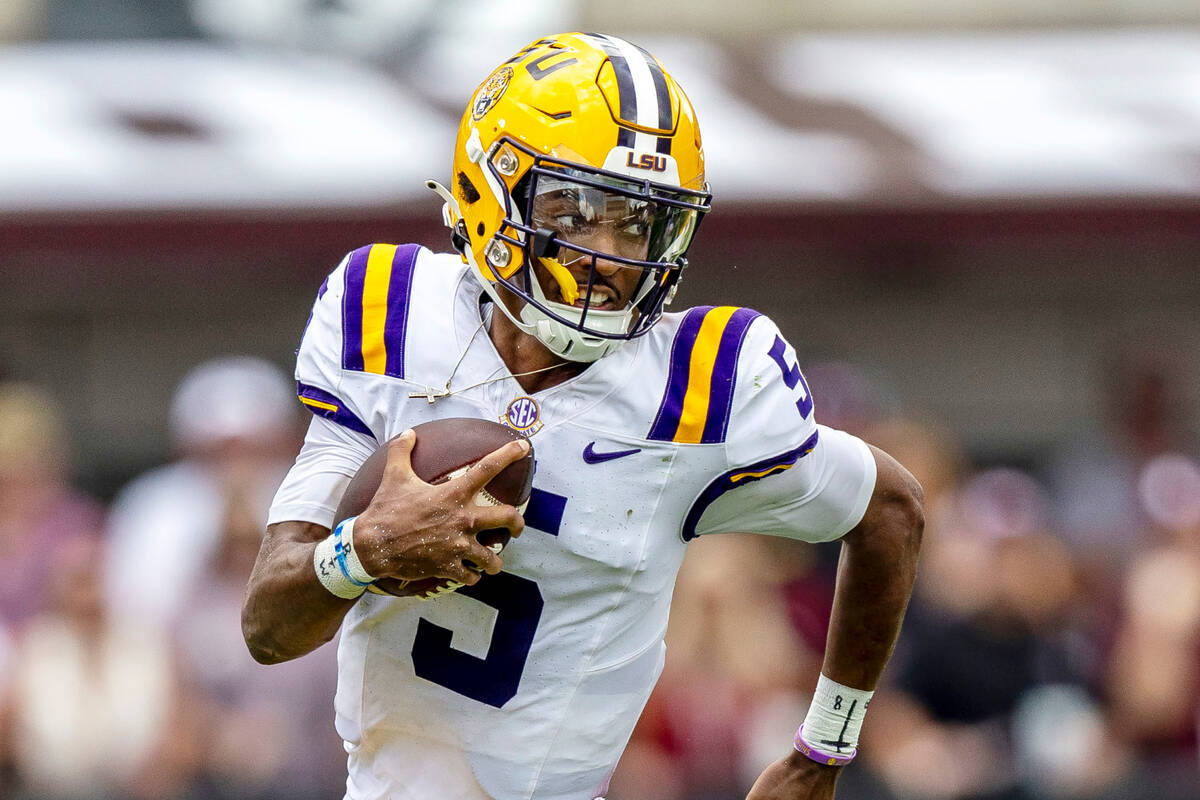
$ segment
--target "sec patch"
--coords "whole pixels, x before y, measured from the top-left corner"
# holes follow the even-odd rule
[[[540,419],[540,410],[537,402],[532,397],[524,396],[515,399],[509,403],[504,415],[500,420],[504,424],[525,436],[530,436],[537,432],[543,425]]]

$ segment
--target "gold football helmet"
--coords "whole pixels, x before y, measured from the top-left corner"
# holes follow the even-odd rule
[[[499,66],[476,90],[462,118],[453,155],[452,192],[432,181],[428,184],[446,200],[442,213],[455,245],[495,302],[516,324],[565,359],[592,362],[627,341],[649,331],[676,290],[697,225],[710,206],[700,136],[692,106],[677,83],[651,54],[636,45],[608,35],[569,33],[536,40]],[[599,289],[616,269],[637,270],[636,286],[620,308],[613,308],[612,293]],[[500,298],[499,285],[525,301],[514,314]],[[534,208],[548,197],[555,206],[549,213]],[[617,241],[619,245],[600,250],[595,243]],[[592,236],[612,225],[605,237]]]

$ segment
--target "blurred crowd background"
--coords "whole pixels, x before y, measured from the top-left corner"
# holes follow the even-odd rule
[[[291,390],[291,357],[317,286],[344,252],[372,240],[447,245],[421,179],[445,176],[458,112],[488,69],[535,36],[561,29],[609,30],[645,45],[664,60],[697,105],[716,199],[676,305],[729,302],[769,312],[797,348],[823,422],[850,430],[896,455],[925,485],[928,522],[921,573],[905,630],[838,796],[846,800],[1174,800],[1200,795],[1200,7],[1186,0],[1007,2],[740,2],[736,16],[717,0],[489,3],[472,0],[5,0],[0,22],[0,564],[0,798],[338,798],[345,761],[332,726],[333,647],[270,669],[251,662],[239,635],[239,607],[271,495],[299,445],[305,421]],[[739,534],[693,542],[677,586],[667,668],[614,778],[609,800],[740,799],[763,765],[786,752],[818,674],[838,549]]]

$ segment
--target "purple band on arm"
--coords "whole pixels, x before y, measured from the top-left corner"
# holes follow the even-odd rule
[[[350,429],[374,438],[374,434],[366,424],[346,408],[342,400],[335,395],[302,382],[297,382],[297,392],[300,400],[314,415],[323,417]]]
[[[684,541],[689,541],[696,538],[696,529],[703,514],[720,496],[727,492],[777,473],[776,469],[781,467],[786,468],[794,464],[800,459],[811,453],[817,444],[819,432],[815,430],[812,435],[797,448],[759,462],[734,469],[723,474],[710,483],[693,503],[685,518],[681,534]]]
[[[837,755],[817,750],[806,743],[803,738],[803,723],[794,736],[794,745],[796,750],[815,762],[828,766],[843,766],[850,763],[857,754],[857,746],[846,755]]]

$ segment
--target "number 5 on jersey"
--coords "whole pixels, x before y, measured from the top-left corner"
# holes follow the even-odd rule
[[[499,708],[516,695],[527,658],[533,642],[544,604],[537,582],[509,573],[502,572],[482,579],[476,584],[460,588],[457,592],[497,609],[497,615],[492,640],[486,657],[479,658],[452,647],[453,631],[420,618],[411,654],[416,675],[474,700]]]
[[[785,385],[790,389],[797,398],[796,405],[802,417],[807,419],[813,410],[813,400],[808,386],[799,368],[794,351],[781,337],[777,335],[769,352],[770,356],[780,368]]]

